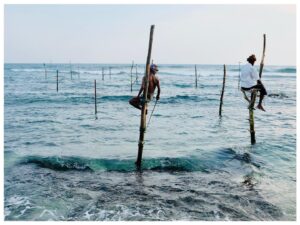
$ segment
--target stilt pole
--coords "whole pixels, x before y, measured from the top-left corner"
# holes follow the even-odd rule
[[[220,101],[219,112],[219,116],[222,116],[222,111],[223,99],[225,86],[226,72],[226,67],[224,63],[224,69],[223,84],[221,94]]]
[[[104,82],[104,68],[102,66],[102,79]]]
[[[254,89],[251,95],[251,101],[249,107],[249,119],[250,131],[251,143],[252,145],[256,143],[255,133],[254,122],[255,124],[254,117],[254,106],[256,98],[257,93]]]
[[[198,77],[197,76],[197,66],[195,64],[195,87],[197,88]]]
[[[136,65],[136,81],[135,81],[137,84],[138,80],[138,76],[137,67],[137,63]]]
[[[239,72],[238,76],[239,74],[238,81],[238,90],[240,90],[240,66],[241,62],[239,62]]]
[[[97,119],[97,99],[96,84],[96,80],[94,80],[94,92],[95,106],[95,119]]]
[[[57,72],[56,77],[57,84],[56,87],[57,93],[58,91],[58,70],[55,72]]]
[[[146,71],[147,82],[145,86],[144,93],[144,100],[142,106],[141,114],[140,127],[140,132],[138,148],[138,154],[136,164],[137,168],[140,169],[141,167],[142,160],[142,156],[144,144],[144,137],[146,129],[146,114],[148,102],[148,97],[147,99],[148,93],[149,80],[150,70],[150,64],[151,58],[152,46],[154,30],[155,26],[153,25],[151,25],[149,42],[147,59],[146,64]]]
[[[44,65],[45,75],[45,79],[47,79],[47,75],[46,64],[44,62],[43,67]]]
[[[131,70],[130,75],[131,79],[130,83],[131,81],[131,91],[132,93],[133,81],[132,72],[134,64],[134,61],[132,61]]]
[[[70,69],[71,81],[72,79],[72,65],[70,61]]]

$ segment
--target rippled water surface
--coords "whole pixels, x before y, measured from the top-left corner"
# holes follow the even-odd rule
[[[255,111],[256,144],[251,147],[247,106],[238,88],[238,66],[227,66],[227,74],[222,119],[218,116],[220,93],[222,87],[223,65],[198,65],[198,88],[195,88],[194,65],[159,65],[159,76],[161,83],[161,98],[156,107],[146,132],[142,171],[137,171],[134,164],[137,153],[139,132],[140,112],[129,105],[128,100],[137,94],[144,71],[143,64],[133,69],[133,80],[138,79],[133,86],[133,92],[130,91],[130,65],[106,65],[86,64],[72,65],[72,75],[68,64],[56,64],[46,65],[47,75],[42,64],[5,64],[4,83],[4,162],[4,194],[5,220],[296,220],[296,69],[292,67],[284,67],[266,66],[263,76],[263,80],[269,95],[263,102],[267,112]],[[94,79],[97,81],[98,120],[94,117]],[[59,70],[59,91],[56,92],[56,69]],[[149,115],[154,105],[153,101],[149,107]],[[104,80],[102,80],[102,66],[104,70]]]

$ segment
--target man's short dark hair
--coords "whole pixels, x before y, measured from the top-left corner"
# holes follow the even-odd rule
[[[247,58],[247,61],[250,63],[252,63],[256,61],[256,56],[253,54],[251,55]]]

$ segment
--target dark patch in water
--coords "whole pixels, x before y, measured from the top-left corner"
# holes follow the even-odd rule
[[[288,96],[286,94],[282,93],[272,93],[267,95],[269,96],[267,97],[276,98],[283,99],[284,98],[288,98]]]
[[[284,68],[280,69],[274,71],[276,72],[285,73],[296,73],[296,68]]]
[[[43,168],[48,168],[53,170],[62,171],[72,170],[85,171],[106,171],[127,172],[131,172],[136,171],[134,160],[128,160],[106,159],[91,159],[79,157],[59,157],[55,156],[51,157],[30,156],[23,158],[20,162],[20,164],[35,164]],[[158,158],[154,159],[143,159],[142,170],[149,170],[161,172],[191,172],[195,171],[208,172],[203,166],[200,160],[187,158]]]
[[[92,171],[92,169],[83,163],[79,161],[74,161],[69,159],[65,159],[57,157],[44,157],[32,156],[28,156],[23,161],[22,159],[20,164],[35,164],[40,167],[45,168],[46,168],[58,171],[76,170],[83,171]]]

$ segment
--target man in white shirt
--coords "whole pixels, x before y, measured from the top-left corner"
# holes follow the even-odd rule
[[[263,111],[265,111],[265,110],[262,105],[262,101],[265,95],[267,95],[267,94],[266,90],[260,79],[256,69],[254,68],[254,64],[256,60],[256,59],[255,55],[252,55],[247,58],[248,63],[244,65],[241,69],[240,81],[242,90],[247,91],[254,89],[254,88],[260,92],[260,97],[259,102],[257,106],[257,108]],[[254,94],[251,94],[251,100],[253,95]]]

